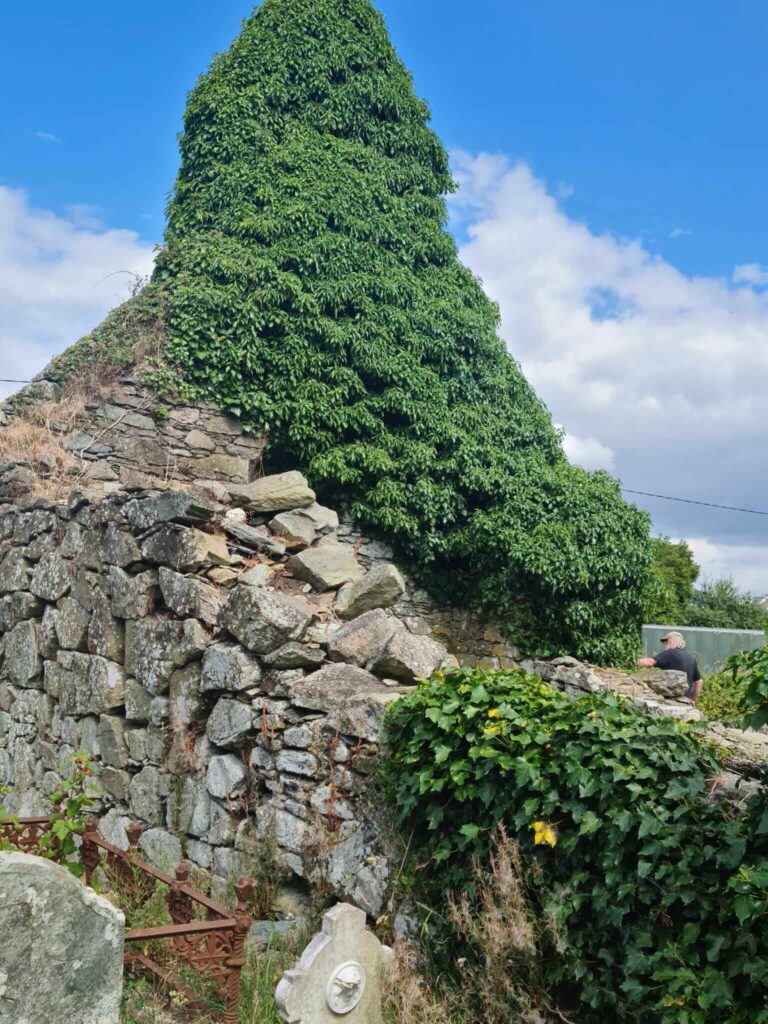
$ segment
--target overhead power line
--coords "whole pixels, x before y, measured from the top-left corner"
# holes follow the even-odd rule
[[[622,488],[623,492],[628,494],[641,495],[665,500],[719,509],[739,512],[764,516],[768,516],[768,511],[764,511],[724,505],[690,499],[681,498],[634,490],[626,488]]]
[[[8,379],[4,379],[0,378],[0,383],[21,383],[26,384],[33,383],[33,381],[29,380]]]

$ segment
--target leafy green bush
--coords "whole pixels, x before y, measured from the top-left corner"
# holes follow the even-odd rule
[[[742,723],[747,709],[745,684],[742,678],[726,668],[721,672],[706,677],[696,707],[705,714],[708,719],[724,722],[738,726]]]
[[[744,688],[743,704],[745,712],[745,718],[743,724],[745,728],[762,729],[768,722],[768,646],[754,650],[742,652],[731,657],[727,662],[726,669],[730,672],[733,684]]]
[[[324,500],[346,503],[363,526],[391,538],[431,585],[444,594],[508,616],[525,646],[603,660],[628,660],[635,651],[649,554],[647,515],[623,502],[616,480],[569,467],[550,417],[498,337],[499,311],[458,258],[455,242],[446,231],[445,194],[453,189],[446,152],[428,125],[428,107],[414,95],[411,79],[390,43],[383,20],[368,0],[269,0],[259,7],[229,51],[218,57],[190,95],[181,140],[181,165],[154,280],[167,298],[168,357],[199,395],[215,400],[252,430],[270,429],[270,469],[303,467]]]
[[[537,858],[543,870],[542,903],[564,932],[566,951],[549,965],[549,976],[586,1024],[631,1020],[640,1024],[742,1024],[768,1021],[765,993],[768,982],[768,812],[757,797],[741,815],[708,797],[711,779],[722,771],[716,754],[691,727],[672,720],[647,718],[615,695],[602,694],[573,701],[525,673],[463,670],[438,675],[398,701],[387,715],[388,758],[385,778],[394,805],[411,838],[414,862],[428,867],[423,881],[431,901],[472,886],[471,859],[484,857],[492,828],[502,820],[527,857]]]

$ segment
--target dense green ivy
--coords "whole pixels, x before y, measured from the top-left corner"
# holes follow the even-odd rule
[[[628,658],[636,646],[649,549],[647,516],[623,502],[617,483],[605,474],[590,474],[568,466],[557,430],[498,336],[499,311],[458,258],[455,242],[446,229],[445,195],[454,189],[446,152],[428,124],[428,107],[414,95],[411,78],[392,47],[382,18],[368,0],[266,0],[190,94],[180,143],[182,160],[155,277],[168,295],[169,356],[186,380],[255,430],[269,428],[271,469],[301,466],[325,500],[345,501],[362,525],[389,537],[447,596],[484,605],[511,618],[525,646],[606,660]]]
[[[709,796],[712,781],[723,770],[715,753],[690,726],[668,719],[650,719],[613,694],[571,700],[525,673],[463,670],[437,675],[397,702],[388,712],[386,783],[433,905],[438,906],[449,890],[463,890],[472,883],[471,859],[484,859],[493,827],[502,820],[527,857],[536,857],[544,868],[541,901],[562,927],[566,949],[548,965],[547,973],[563,1003],[578,1006],[576,1018],[585,1024],[632,1021],[640,1024],[764,1024],[768,1019],[768,817],[764,796],[754,797],[744,812]]]

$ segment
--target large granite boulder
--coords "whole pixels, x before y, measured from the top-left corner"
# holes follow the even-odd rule
[[[200,687],[202,692],[223,690],[237,692],[258,687],[262,677],[260,665],[257,660],[249,655],[239,644],[227,643],[216,643],[205,652],[202,664],[202,673]]]
[[[122,989],[124,929],[125,921],[122,912],[81,883],[70,872],[52,862],[20,853],[0,853],[0,977],[0,1020],[13,1024],[119,1024]]]
[[[162,566],[159,571],[159,583],[166,606],[182,618],[191,617],[199,618],[210,625],[216,625],[221,602],[220,592],[213,585],[195,577],[188,577]]]
[[[338,587],[363,575],[363,571],[350,546],[339,543],[330,543],[307,549],[291,557],[288,562],[288,567],[295,577],[308,583],[317,590],[324,591]]]
[[[296,471],[264,477],[245,485],[230,485],[229,490],[232,497],[237,503],[255,512],[277,512],[311,506],[315,501],[315,495],[304,476]]]
[[[406,630],[397,630],[368,667],[373,672],[382,677],[390,677],[407,682],[412,682],[419,678],[426,678],[443,665],[448,655],[447,649],[440,643],[424,636],[413,635]]]
[[[338,629],[331,637],[328,644],[328,654],[331,661],[344,662],[363,667],[372,662],[388,642],[397,628],[403,628],[397,620],[389,616],[380,608],[367,612]]]
[[[396,567],[390,563],[382,563],[375,566],[362,578],[346,584],[339,592],[335,606],[336,613],[343,619],[352,619],[375,608],[387,608],[395,604],[406,591],[405,581]]]
[[[328,664],[318,671],[290,685],[290,700],[294,706],[308,710],[324,712],[331,715],[340,733],[373,742],[379,742],[382,722],[387,706],[401,695],[396,688],[389,687],[367,671],[351,665],[341,664]]]
[[[291,640],[300,640],[313,618],[313,611],[305,601],[257,588],[243,585],[236,587],[220,612],[219,624],[226,629],[247,648],[257,654],[267,654]]]
[[[171,526],[163,526],[148,537],[142,546],[142,554],[146,560],[155,564],[168,566],[180,572],[191,572],[218,565],[225,566],[229,565],[229,554],[226,542],[222,536],[204,533],[194,528]]]

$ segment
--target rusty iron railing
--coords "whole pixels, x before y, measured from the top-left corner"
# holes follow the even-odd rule
[[[0,821],[0,834],[16,848],[25,853],[33,853],[39,848],[39,842],[43,835],[49,831],[51,820],[47,817],[32,817],[21,819],[12,818],[6,821]]]
[[[200,997],[169,970],[151,958],[146,951],[148,943],[166,940],[174,953],[199,975],[212,981],[225,1009],[211,1016],[223,1024],[239,1024],[238,1006],[245,940],[254,919],[249,912],[254,892],[253,883],[245,877],[234,887],[238,906],[233,910],[200,894],[189,884],[190,866],[182,860],[173,878],[142,859],[137,848],[144,828],[136,823],[126,826],[129,848],[124,851],[103,839],[99,833],[95,819],[90,819],[82,840],[80,851],[86,882],[89,886],[102,860],[113,877],[149,896],[158,881],[167,886],[166,904],[173,924],[126,932],[125,966],[135,973],[149,973],[160,979],[165,986],[180,993],[192,1005],[200,1005]],[[34,852],[40,837],[50,828],[50,819],[42,817],[0,822],[0,830],[4,836],[25,852]],[[195,919],[196,907],[206,914],[206,919]]]

